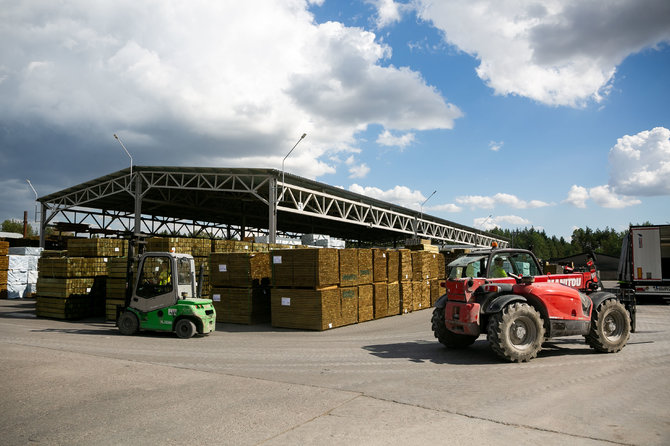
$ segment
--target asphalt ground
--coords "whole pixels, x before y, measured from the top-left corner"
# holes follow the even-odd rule
[[[3,445],[45,444],[100,445],[136,444],[291,445],[357,444],[372,445],[484,444],[499,445],[665,445],[670,444],[670,305],[638,305],[638,330],[619,354],[599,354],[588,348],[581,337],[558,338],[545,345],[536,359],[524,364],[503,363],[490,351],[484,336],[466,350],[448,350],[436,341],[430,327],[431,309],[321,332],[278,329],[268,325],[246,326],[219,323],[213,335],[183,340],[172,334],[143,333],[129,337],[120,335],[114,326],[99,319],[70,322],[34,318],[34,299],[0,301],[0,429]]]

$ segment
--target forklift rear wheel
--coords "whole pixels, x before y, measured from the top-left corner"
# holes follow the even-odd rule
[[[488,328],[488,339],[494,352],[499,356],[511,362],[526,362],[536,357],[544,340],[545,330],[541,316],[530,304],[516,302],[505,307],[503,311],[492,316],[489,321]]]
[[[138,330],[139,326],[139,322],[135,314],[129,311],[124,311],[120,316],[118,320],[118,327],[120,332],[124,335],[131,335],[135,334]]]
[[[613,353],[620,351],[626,344],[630,336],[631,328],[631,324],[629,315],[623,304],[613,299],[608,299],[601,303],[593,312],[590,332],[586,336],[586,340],[590,347],[600,352]]]
[[[182,319],[177,322],[175,327],[175,331],[178,337],[185,339],[191,338],[196,332],[196,328],[195,324],[191,321],[187,319]]]

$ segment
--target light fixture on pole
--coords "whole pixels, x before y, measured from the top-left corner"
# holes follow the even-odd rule
[[[38,195],[30,180],[28,179],[26,179],[27,182],[30,187],[35,195],[35,201],[37,201],[38,197]],[[37,222],[38,221],[37,216],[37,204],[35,204],[35,222]]]
[[[281,167],[282,174],[282,193],[280,199],[280,200],[283,199],[284,191],[285,187],[284,182],[284,165],[285,161],[287,158],[293,151],[302,140],[306,137],[306,133],[303,133],[302,135],[292,148],[286,155],[283,159],[282,162],[282,169]]]
[[[420,206],[420,214],[419,219],[422,219],[423,217],[423,207],[428,200],[438,191],[434,190],[431,194]],[[418,220],[415,225],[414,232],[415,239],[417,237],[418,225]]]
[[[120,139],[115,133],[113,136],[119,143],[130,159],[130,174],[131,180],[132,178],[133,158]]]

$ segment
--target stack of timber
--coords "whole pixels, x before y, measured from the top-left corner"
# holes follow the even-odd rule
[[[414,307],[413,304],[412,283],[413,277],[412,252],[407,249],[401,249],[397,251],[399,259],[398,266],[399,296],[399,309],[401,314],[412,312]]]
[[[0,241],[0,298],[5,300],[8,296],[7,286],[8,282],[9,259],[8,255],[9,249],[9,243],[5,241]]]
[[[110,258],[117,257],[126,253],[127,249],[127,241],[118,239],[69,239],[68,244],[67,256],[57,256],[58,253],[51,253],[47,251],[41,256],[38,264],[39,274],[36,289],[37,293],[36,312],[37,316],[64,319],[77,319],[105,315],[107,264]]]
[[[211,294],[214,306],[216,310],[217,322],[245,324],[253,324],[270,322],[270,292],[271,276],[270,257],[269,253],[259,252],[239,252],[237,253],[211,253],[210,258],[210,278],[212,286]]]
[[[338,250],[330,248],[307,248],[294,250],[287,249],[271,251],[273,288],[271,294],[271,307],[272,325],[276,327],[318,330],[325,330],[358,322],[358,290],[356,286],[340,287],[339,258]]]
[[[415,251],[426,251],[434,253],[439,253],[439,247],[432,245],[430,239],[419,239],[415,238],[406,240],[405,244],[405,248]]]
[[[119,258],[110,258],[107,264],[107,276],[106,290],[105,315],[107,321],[115,321],[117,317],[117,307],[124,307],[125,303],[127,282],[129,278],[127,273],[128,263],[127,257],[121,257]],[[131,268],[133,281],[137,280],[136,273],[136,265],[134,262]]]
[[[387,251],[382,249],[372,249],[373,265],[373,284],[374,306],[374,318],[377,319],[389,316],[388,291],[388,276]]]

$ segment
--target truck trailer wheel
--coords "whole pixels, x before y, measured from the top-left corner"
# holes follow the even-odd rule
[[[176,323],[175,327],[175,331],[178,337],[185,339],[191,338],[196,332],[196,327],[194,323],[190,320],[186,319],[181,319]]]
[[[124,311],[120,316],[117,322],[118,327],[121,334],[126,335],[133,335],[138,331],[139,327],[139,322],[136,315],[129,311]]]
[[[505,307],[502,311],[491,316],[488,326],[488,339],[494,352],[500,357],[511,362],[526,362],[536,357],[544,340],[545,330],[541,316],[533,307],[525,303],[515,302]]]
[[[593,312],[589,334],[585,336],[587,342],[590,347],[600,352],[613,353],[620,351],[626,344],[630,336],[631,328],[630,318],[626,309],[621,303],[613,299],[608,299],[601,303]]]
[[[475,342],[478,336],[457,334],[447,329],[445,325],[445,321],[444,308],[434,308],[432,319],[431,319],[434,336],[445,346],[449,348],[464,348],[469,346]]]

